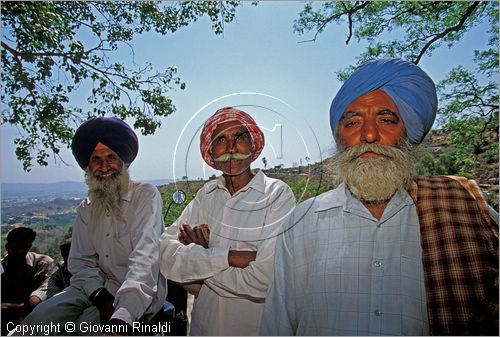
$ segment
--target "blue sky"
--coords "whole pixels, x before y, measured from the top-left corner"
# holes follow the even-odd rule
[[[162,127],[153,136],[140,136],[140,148],[138,156],[130,168],[132,178],[140,180],[180,178],[185,175],[191,178],[205,178],[216,172],[202,162],[198,148],[199,129],[205,120],[218,109],[227,105],[239,106],[253,116],[265,131],[266,146],[262,154],[254,163],[253,167],[263,167],[262,156],[267,158],[268,166],[304,164],[306,155],[313,163],[331,155],[335,148],[331,135],[328,113],[331,101],[341,84],[336,80],[335,72],[351,64],[367,44],[354,41],[345,46],[346,26],[329,25],[314,43],[298,43],[312,37],[313,33],[302,36],[293,33],[293,23],[303,6],[304,2],[262,2],[256,7],[247,2],[237,8],[235,21],[226,24],[223,36],[217,36],[211,31],[208,19],[202,19],[172,34],[163,36],[151,32],[138,37],[133,42],[136,64],[150,62],[160,70],[172,65],[178,67],[178,75],[186,84],[186,89],[170,92],[178,111],[162,120]],[[1,182],[34,182],[81,181],[83,173],[68,150],[63,150],[61,155],[70,166],[52,163],[47,167],[34,167],[30,173],[23,172],[21,163],[15,159],[13,139],[18,131],[13,127],[1,125]],[[486,26],[471,31],[453,51],[441,48],[419,65],[437,82],[443,79],[450,69],[461,64],[469,65],[474,50],[486,44]],[[130,54],[125,49],[120,56],[132,60]],[[87,97],[88,92],[81,92],[81,97]]]

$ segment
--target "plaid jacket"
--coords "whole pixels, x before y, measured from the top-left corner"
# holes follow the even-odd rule
[[[461,177],[435,176],[437,177],[418,177],[408,191],[416,203],[421,229],[424,273],[431,335],[498,335],[498,295],[498,226],[488,215],[487,204],[476,183]]]

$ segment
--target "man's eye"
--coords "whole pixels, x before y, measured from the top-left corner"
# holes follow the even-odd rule
[[[353,120],[351,121],[347,121],[344,123],[344,127],[347,128],[351,127],[357,124],[357,122]]]
[[[394,120],[395,119],[387,118],[383,118],[382,121],[383,123],[388,124],[395,124],[398,122]]]
[[[217,138],[215,141],[216,144],[220,144],[225,142],[225,139],[221,137],[222,138]]]

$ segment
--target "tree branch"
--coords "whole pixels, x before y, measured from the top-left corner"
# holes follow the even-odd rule
[[[469,18],[480,3],[481,2],[475,1],[470,5],[456,26],[449,27],[440,33],[434,35],[434,37],[424,45],[419,54],[414,62],[417,65],[421,59],[430,46],[435,42],[440,39],[452,32],[458,32],[463,26],[466,20]]]
[[[40,109],[35,93],[33,91],[33,86],[28,80],[24,72],[24,67],[20,59],[19,58],[16,50],[12,48],[2,41],[1,42],[1,46],[8,51],[10,52],[13,57],[16,63],[21,79],[21,81],[30,94],[37,109]]]
[[[352,17],[357,11],[361,10],[369,5],[369,1],[364,1],[360,3],[362,4],[357,5],[350,9],[348,9],[344,6],[344,8],[348,10],[347,11],[348,21],[349,33],[346,42],[345,42],[347,46],[352,37]],[[357,1],[356,4],[358,3]]]

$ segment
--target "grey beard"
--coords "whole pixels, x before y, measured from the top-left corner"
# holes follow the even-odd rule
[[[392,146],[376,144],[363,144],[345,149],[340,148],[338,153],[333,157],[333,162],[328,169],[332,171],[337,176],[340,181],[345,183],[353,195],[362,201],[371,202],[382,202],[390,199],[395,192],[400,188],[408,188],[414,176],[413,171],[416,160],[416,146],[411,144],[407,139],[403,139],[397,146]],[[379,154],[379,156],[362,158],[360,155],[368,151]]]
[[[126,165],[123,165],[121,171],[117,172],[114,177],[104,182],[97,179],[96,175],[91,173],[87,169],[85,176],[86,182],[89,187],[88,195],[91,201],[90,205],[91,221],[94,224],[98,222],[101,217],[105,216],[106,212],[108,212],[117,220],[124,221],[122,206],[122,198],[129,189],[130,177]]]

